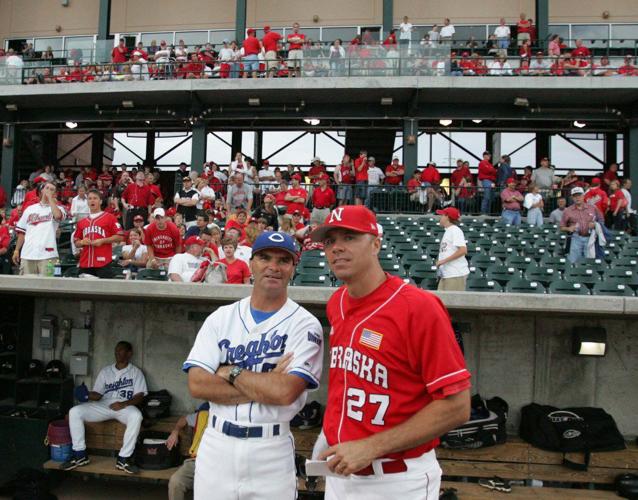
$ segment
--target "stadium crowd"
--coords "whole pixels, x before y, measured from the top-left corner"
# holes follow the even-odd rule
[[[404,180],[405,171],[397,156],[382,170],[364,150],[353,160],[347,153],[340,164],[329,170],[317,156],[304,170],[289,164],[286,168],[271,167],[266,159],[258,169],[239,152],[226,170],[211,162],[205,163],[201,174],[181,163],[176,173],[175,192],[161,180],[164,173],[150,167],[85,167],[77,171],[43,166],[21,181],[9,199],[0,191],[1,222],[0,227],[0,259],[19,267],[22,274],[52,274],[58,258],[59,224],[73,228],[70,245],[82,273],[104,276],[114,266],[137,272],[144,268],[165,270],[172,281],[201,280],[211,264],[221,263],[228,283],[248,283],[250,279],[247,263],[253,241],[265,230],[281,231],[295,236],[302,251],[322,249],[321,243],[311,241],[310,232],[327,217],[331,208],[346,204],[363,204],[377,211],[380,198],[400,194],[422,213],[455,207],[463,214],[500,215],[503,221],[513,226],[521,225],[524,213],[529,227],[552,223],[562,231],[584,239],[591,231],[590,223],[636,234],[636,216],[630,195],[631,179],[618,179],[618,165],[612,164],[594,179],[583,179],[572,170],[560,178],[546,157],[536,169],[526,165],[522,172],[516,172],[506,154],[494,165],[487,150],[474,176],[467,161],[459,159],[452,175],[443,177],[433,162],[415,172],[411,178]],[[573,211],[586,209],[587,221]]]
[[[465,76],[638,76],[635,54],[629,53],[618,59],[603,55],[596,57],[581,39],[575,40],[572,48],[558,35],[552,35],[546,47],[539,46],[533,21],[522,13],[518,22],[509,24],[503,17],[487,40],[455,40],[455,26],[446,18],[441,26],[435,25],[419,40],[414,40],[415,28],[407,17],[381,41],[368,28],[347,43],[338,38],[330,44],[314,41],[303,33],[298,23],[294,23],[292,29],[285,38],[277,31],[264,25],[262,39],[257,38],[257,29],[249,28],[243,41],[225,39],[221,45],[206,44],[189,46],[182,40],[172,46],[165,40],[153,41],[146,47],[141,41],[134,47],[128,47],[123,37],[112,51],[110,64],[85,64],[82,51],[75,49],[69,53],[65,64],[26,71],[22,82],[28,84],[176,79],[236,78],[322,76],[446,75]],[[25,60],[55,60],[52,48],[36,53],[32,44],[25,44],[20,52],[0,50],[0,56],[8,67],[21,68]]]

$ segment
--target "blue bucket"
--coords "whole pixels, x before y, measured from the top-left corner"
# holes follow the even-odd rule
[[[57,445],[50,444],[51,454],[51,460],[58,462],[66,462],[71,458],[72,454],[72,443]]]

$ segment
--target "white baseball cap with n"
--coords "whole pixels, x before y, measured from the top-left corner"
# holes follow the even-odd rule
[[[573,187],[570,192],[572,196],[577,195],[583,195],[584,193],[584,191],[582,187]]]
[[[164,217],[166,214],[164,209],[160,207],[159,207],[155,209],[154,210],[152,213],[153,218],[162,217]]]

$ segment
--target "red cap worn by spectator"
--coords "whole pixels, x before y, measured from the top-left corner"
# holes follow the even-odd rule
[[[248,34],[252,33],[256,33],[256,30],[253,28],[248,28],[247,31]]]
[[[299,180],[300,182],[302,179],[302,178],[300,174],[293,174],[291,178],[295,180]]]
[[[206,243],[198,237],[196,236],[191,236],[186,239],[184,243],[185,247],[187,247],[195,244],[198,245],[205,247]]]
[[[601,180],[598,178],[593,178],[591,182],[592,185],[599,185],[601,184]]]
[[[267,26],[263,26],[265,27],[263,28],[265,32],[269,31],[270,30],[270,26],[269,25],[265,25]]]
[[[516,183],[517,182],[515,178],[513,177],[511,177],[507,179],[506,184]]]
[[[448,207],[446,208],[441,210],[437,210],[436,213],[438,215],[444,215],[448,217],[449,219],[454,220],[459,220],[461,215],[459,210],[457,208],[453,207]],[[509,178],[508,183],[510,179]]]
[[[48,181],[47,180],[47,179],[41,176],[37,176],[33,181],[34,184],[37,184]]]
[[[311,233],[310,238],[316,242],[324,239],[328,231],[340,228],[362,233],[372,234],[378,237],[379,232],[375,214],[363,205],[346,205],[332,210],[323,225],[319,227]]]
[[[175,216],[176,212],[176,208],[175,207],[171,207],[166,210],[166,214],[168,217],[172,217]]]

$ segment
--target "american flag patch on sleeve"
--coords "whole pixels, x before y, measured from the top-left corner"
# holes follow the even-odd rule
[[[359,341],[362,344],[366,346],[374,349],[379,350],[382,341],[383,335],[379,333],[367,329],[363,329]]]

